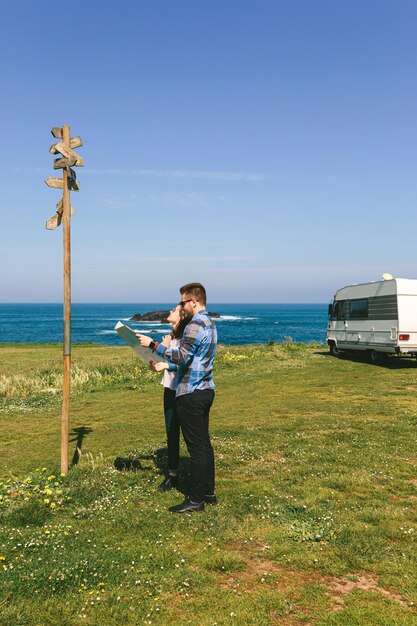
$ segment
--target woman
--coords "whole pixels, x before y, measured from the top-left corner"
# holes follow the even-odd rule
[[[177,476],[179,460],[179,450],[180,424],[175,409],[175,403],[176,391],[178,382],[179,370],[170,371],[165,369],[161,383],[164,387],[164,395],[163,402],[167,437],[168,457],[168,475],[164,480],[159,487],[159,491],[164,492],[169,490],[177,486]],[[170,335],[165,336],[163,340],[164,345],[170,346],[174,348],[178,347],[185,328],[190,319],[185,317],[185,313],[182,306],[178,305],[171,310],[167,319],[172,324],[173,329]]]

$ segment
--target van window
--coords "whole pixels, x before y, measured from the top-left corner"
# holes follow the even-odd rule
[[[345,320],[346,301],[335,301],[333,307],[332,321],[333,320]]]
[[[361,300],[354,300],[349,302],[350,308],[350,318],[355,319],[367,319],[368,315],[368,299],[363,299]]]
[[[339,306],[337,315],[337,319],[340,320],[345,320],[346,318],[346,301],[339,301]]]

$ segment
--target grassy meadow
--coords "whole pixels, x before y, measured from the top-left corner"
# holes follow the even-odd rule
[[[218,504],[199,514],[173,515],[166,508],[182,500],[184,494],[174,491],[161,495],[157,490],[167,463],[160,377],[144,367],[130,349],[86,344],[73,345],[70,457],[74,463],[67,477],[59,475],[60,425],[61,345],[0,344],[0,624],[6,626],[68,626],[78,624],[109,626],[188,624],[195,626],[398,625],[417,625],[416,475],[417,361],[393,358],[376,367],[363,358],[337,359],[328,356],[326,345],[285,344],[219,348],[215,376],[217,392],[210,420],[216,459]],[[186,494],[189,459],[183,446],[180,471],[180,488]],[[118,471],[113,467],[116,456],[135,460],[136,471]]]

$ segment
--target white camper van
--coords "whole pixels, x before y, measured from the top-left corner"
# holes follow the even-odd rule
[[[384,274],[382,280],[368,283],[347,286],[337,291],[332,302],[329,306],[329,319],[326,335],[331,354],[338,357],[343,351],[368,351],[372,362],[377,362],[383,354],[410,354],[417,357],[417,280],[394,278],[389,274]]]

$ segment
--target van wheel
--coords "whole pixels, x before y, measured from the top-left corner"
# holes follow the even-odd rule
[[[329,346],[329,350],[331,355],[335,357],[339,357],[341,356],[341,352],[337,345],[335,343],[331,343]]]
[[[370,360],[372,364],[376,364],[380,363],[381,359],[381,353],[378,352],[374,350],[371,350],[369,353]]]

